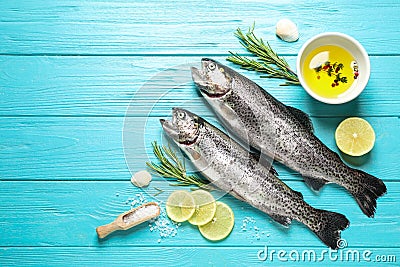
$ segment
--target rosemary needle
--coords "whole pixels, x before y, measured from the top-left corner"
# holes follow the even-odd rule
[[[153,188],[157,190],[158,191],[154,194],[152,195],[155,197],[163,193],[165,191],[157,187],[155,187]]]
[[[288,85],[293,84],[297,85],[300,84],[297,76],[283,57],[279,57],[277,53],[272,49],[268,42],[264,43],[262,39],[257,37],[254,33],[255,23],[245,35],[239,27],[235,33],[235,35],[239,40],[242,46],[248,51],[258,58],[256,60],[241,56],[238,53],[228,52],[232,55],[227,58],[227,60],[239,65],[244,69],[251,70],[268,74],[260,77],[265,78],[272,78],[287,79],[286,83],[281,85]]]
[[[180,160],[175,151],[169,146],[167,147],[158,145],[156,141],[152,142],[153,151],[155,155],[158,159],[159,163],[150,162],[146,162],[146,165],[155,173],[163,177],[174,180],[178,183],[173,184],[171,185],[182,186],[187,186],[194,185],[200,187],[204,189],[211,190],[216,189],[208,183],[210,182],[197,176],[193,174],[189,175],[186,172],[186,168],[184,162]]]

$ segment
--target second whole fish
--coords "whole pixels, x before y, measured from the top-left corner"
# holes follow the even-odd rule
[[[174,108],[172,120],[160,120],[163,128],[166,133],[186,154],[197,169],[217,187],[239,199],[266,213],[273,219],[283,225],[288,226],[293,219],[305,224],[310,229],[328,246],[333,249],[338,249],[340,238],[340,232],[348,227],[349,222],[343,214],[313,208],[304,201],[301,193],[293,190],[276,177],[276,172],[259,163],[258,158],[253,155],[224,133],[200,117],[184,109]]]

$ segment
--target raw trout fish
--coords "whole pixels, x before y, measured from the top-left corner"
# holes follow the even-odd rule
[[[185,153],[197,169],[217,187],[239,199],[266,213],[273,219],[284,226],[288,226],[294,219],[304,224],[309,228],[328,246],[333,249],[337,249],[340,238],[340,232],[348,227],[349,222],[343,214],[313,208],[304,201],[301,193],[293,190],[276,177],[276,173],[273,168],[269,169],[259,163],[258,158],[251,153],[221,131],[200,117],[184,109],[174,108],[172,121],[160,120],[163,128],[166,133]]]
[[[211,59],[201,59],[202,69],[192,68],[192,77],[199,90],[223,124],[241,140],[265,155],[278,161],[301,174],[306,182],[313,190],[318,191],[325,183],[332,182],[343,187],[353,195],[361,209],[369,217],[373,217],[376,209],[376,199],[386,193],[386,187],[383,181],[365,172],[349,167],[340,159],[339,155],[323,144],[313,133],[313,127],[310,119],[307,114],[298,109],[285,105],[273,97],[257,84],[233,70]]]

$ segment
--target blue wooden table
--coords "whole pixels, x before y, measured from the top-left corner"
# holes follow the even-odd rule
[[[57,266],[72,265],[95,266],[111,265],[120,266],[167,265],[196,266],[219,265],[239,266],[268,265],[352,265],[357,266],[398,265],[400,261],[400,179],[399,175],[400,57],[400,2],[396,0],[350,1],[256,1],[179,1],[91,0],[83,1],[61,0],[31,0],[11,1],[3,0],[0,8],[0,266]],[[332,253],[304,226],[295,222],[287,230],[274,223],[268,216],[229,196],[220,199],[230,205],[235,213],[235,226],[231,235],[225,240],[215,243],[205,240],[196,229],[188,224],[161,226],[165,229],[175,229],[176,233],[163,238],[159,229],[153,229],[146,223],[126,232],[118,232],[103,240],[98,240],[95,230],[97,226],[111,222],[118,215],[141,201],[153,200],[162,201],[176,188],[163,178],[155,177],[147,189],[138,189],[129,182],[132,173],[144,169],[146,160],[156,160],[151,150],[151,141],[168,142],[162,134],[158,119],[169,117],[172,106],[188,108],[213,122],[217,121],[191,82],[189,66],[199,66],[201,57],[210,57],[224,62],[229,50],[245,53],[233,35],[238,26],[245,30],[255,21],[257,34],[265,39],[294,67],[298,50],[308,38],[325,31],[339,31],[353,36],[363,44],[370,56],[372,70],[369,84],[360,97],[350,103],[334,106],[319,103],[311,99],[300,86],[279,87],[281,81],[273,79],[260,79],[256,73],[247,72],[227,63],[255,81],[284,103],[301,109],[311,115],[317,136],[333,150],[338,151],[334,141],[334,131],[339,122],[350,116],[359,116],[368,120],[376,131],[376,144],[371,153],[359,159],[342,156],[349,164],[382,178],[387,185],[388,194],[378,200],[376,217],[371,219],[362,214],[353,198],[339,186],[328,185],[318,195],[307,188],[299,175],[280,165],[276,166],[282,180],[294,189],[302,192],[307,202],[316,207],[344,213],[352,225],[342,233],[343,249]],[[295,43],[286,43],[276,38],[274,26],[277,21],[286,16],[299,25],[300,39]],[[159,189],[164,191],[154,198]]]

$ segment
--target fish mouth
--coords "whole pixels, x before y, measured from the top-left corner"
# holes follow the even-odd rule
[[[205,73],[202,69],[200,72],[200,70],[194,67],[192,67],[191,70],[192,74],[192,78],[197,87],[202,95],[205,97],[210,97],[209,86],[210,85],[208,81],[207,80]],[[205,66],[204,64],[203,64],[202,63],[203,70]]]
[[[205,71],[208,65],[212,62],[217,63],[213,60],[208,58],[202,58],[201,61],[201,70],[198,69],[194,67],[191,67],[192,77],[193,81],[198,84],[203,84],[204,86],[208,84],[207,81],[206,73]]]
[[[200,70],[195,67],[191,67],[192,80],[198,85],[202,87],[207,85],[205,74],[203,70],[200,71]],[[204,66],[203,67],[204,69]]]
[[[163,129],[167,135],[175,141],[178,141],[179,137],[179,132],[178,128],[174,125],[172,121],[163,119],[160,119],[160,123],[161,123]]]

